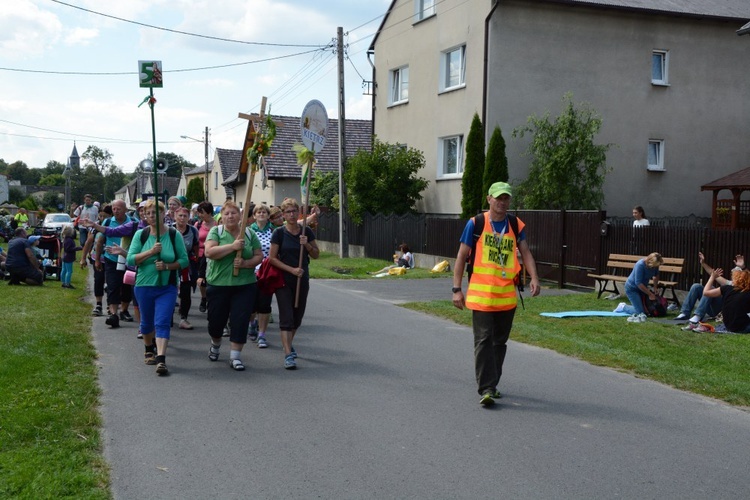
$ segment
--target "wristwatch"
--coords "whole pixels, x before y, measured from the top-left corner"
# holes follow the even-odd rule
[[[457,293],[461,291],[462,290],[461,287],[452,287],[452,293]]]

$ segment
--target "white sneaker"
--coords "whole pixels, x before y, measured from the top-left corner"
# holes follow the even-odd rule
[[[647,316],[643,313],[641,313],[636,315],[634,314],[627,318],[627,321],[633,323],[641,323],[646,322]]]
[[[618,313],[622,313],[624,310],[627,304],[624,302],[620,302],[613,312]]]
[[[619,298],[620,298],[621,295],[619,294],[612,293],[605,297],[606,300],[615,300]]]

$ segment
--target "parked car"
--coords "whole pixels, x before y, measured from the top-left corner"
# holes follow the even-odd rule
[[[62,229],[66,226],[73,226],[73,222],[71,218],[68,214],[64,213],[51,213],[45,216],[42,226],[43,232],[49,232],[60,233]]]

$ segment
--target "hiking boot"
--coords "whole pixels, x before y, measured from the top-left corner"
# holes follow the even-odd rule
[[[119,328],[120,324],[120,320],[118,315],[116,314],[112,314],[105,320],[105,324],[109,325],[111,329],[112,328]]]
[[[134,319],[130,313],[126,310],[119,313],[119,319],[123,321],[129,322],[133,322],[135,320]]]
[[[203,298],[200,302],[199,309],[200,312],[205,313],[207,310],[207,299]]]
[[[266,340],[265,336],[258,336],[257,343],[258,348],[267,348],[268,346],[267,340]]]

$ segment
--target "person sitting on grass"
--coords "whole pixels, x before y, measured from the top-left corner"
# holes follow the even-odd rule
[[[635,265],[625,284],[625,292],[632,305],[621,302],[614,311],[627,313],[631,315],[627,320],[630,322],[645,322],[647,317],[644,309],[643,300],[646,295],[650,301],[656,300],[656,290],[658,289],[659,273],[659,267],[663,262],[662,256],[655,252],[640,260]],[[647,287],[653,278],[653,290]]]
[[[715,317],[721,312],[722,306],[722,297],[706,297],[703,293],[704,285],[699,283],[694,283],[691,287],[686,298],[683,302],[681,310],[675,320],[684,320],[689,318],[689,324],[685,329],[693,329],[706,317]],[[737,254],[734,261],[735,267],[732,271],[741,270],[745,269],[744,256]],[[706,263],[703,253],[698,252],[700,266],[710,275],[714,269]],[[732,285],[732,282],[720,276],[716,280],[717,286]],[[698,305],[691,317],[691,312],[696,304]]]
[[[732,276],[732,285],[724,285],[717,288],[715,284],[723,273],[722,269],[718,268],[713,270],[704,288],[703,295],[711,298],[722,297],[723,301],[722,310],[723,321],[728,331],[736,333],[750,333],[750,271],[746,270],[733,271]],[[700,331],[700,325],[693,330]]]
[[[408,269],[414,268],[414,258],[407,244],[403,242],[398,248],[397,253],[393,255],[394,263],[374,272],[368,272],[368,274],[378,274],[385,273],[394,268],[401,267]]]
[[[43,274],[40,268],[40,262],[36,256],[32,247],[38,240],[40,236],[34,236],[27,238],[26,230],[22,227],[18,227],[14,232],[14,237],[8,244],[7,252],[6,267],[10,275],[9,285],[17,285],[22,282],[32,286],[41,286],[43,283]]]

